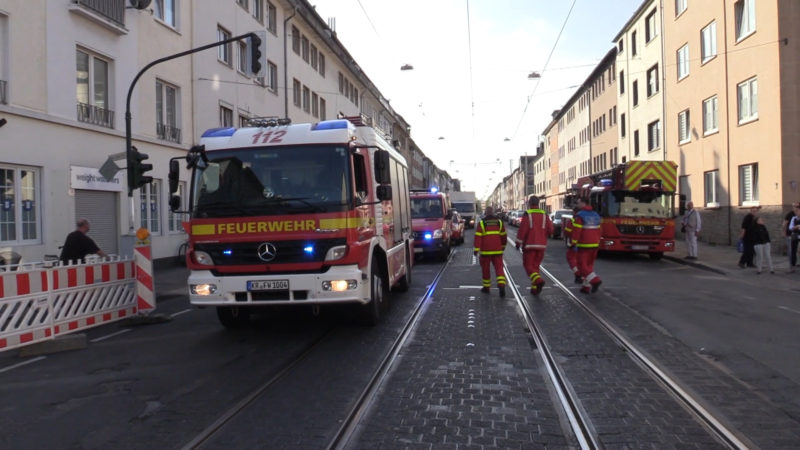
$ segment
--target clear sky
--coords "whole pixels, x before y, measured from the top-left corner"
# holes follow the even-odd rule
[[[462,190],[475,190],[482,199],[507,175],[518,165],[519,156],[534,153],[540,135],[551,120],[551,113],[565,103],[613,45],[612,41],[643,0],[574,0],[551,0],[309,0],[323,19],[334,18],[338,38],[393,107],[412,127],[412,137],[425,154],[440,168],[462,181]],[[527,78],[533,70],[542,76],[538,79]],[[403,64],[411,64],[414,70],[400,71]]]

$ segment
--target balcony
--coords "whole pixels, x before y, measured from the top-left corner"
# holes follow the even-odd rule
[[[0,80],[0,104],[6,104],[8,103],[7,96],[7,81],[5,80]]]
[[[157,134],[158,138],[164,140],[176,143],[181,143],[181,130],[172,126],[161,123],[157,123]]]
[[[69,7],[70,11],[82,16],[121,35],[129,33],[125,26],[125,0],[72,0]]]
[[[114,111],[109,110],[92,105],[81,103],[77,103],[77,117],[79,121],[109,128],[114,128]]]

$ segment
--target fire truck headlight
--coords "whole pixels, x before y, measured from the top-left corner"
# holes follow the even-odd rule
[[[346,253],[346,248],[345,244],[340,246],[331,247],[327,252],[325,257],[325,261],[331,261],[340,259],[344,257]]]
[[[330,281],[322,281],[322,290],[325,291],[340,292],[348,290],[353,290],[357,289],[358,285],[357,280],[334,280]]]
[[[665,247],[669,248],[673,247],[673,242],[667,242],[663,245],[665,245]]]
[[[209,254],[203,251],[195,251],[193,254],[194,260],[197,264],[202,265],[209,265],[209,266],[214,264],[213,260]]]
[[[616,243],[612,240],[607,240],[603,243],[608,247],[612,246]]]
[[[440,229],[438,229],[433,232],[433,237],[434,239],[438,239],[442,238],[443,235],[443,231]]]
[[[195,285],[190,285],[190,289],[192,294],[196,295],[205,296],[214,294],[217,290],[217,286],[213,284],[199,284]]]
[[[656,231],[660,233],[666,227],[662,226],[655,226],[653,227],[654,231]]]

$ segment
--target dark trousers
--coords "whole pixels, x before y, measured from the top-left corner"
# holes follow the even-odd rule
[[[746,239],[744,241],[744,250],[740,258],[739,263],[741,265],[745,265],[749,267],[754,267],[754,258],[755,254],[754,241]]]

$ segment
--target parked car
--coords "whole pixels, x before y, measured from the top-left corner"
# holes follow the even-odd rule
[[[511,226],[518,227],[520,224],[525,211],[519,210],[515,210],[510,213],[510,218],[509,222]]]
[[[565,218],[572,219],[572,210],[566,209],[561,209],[551,213],[550,217],[552,221],[554,226],[553,228],[554,230],[550,238],[559,239],[563,236],[563,223]]]

